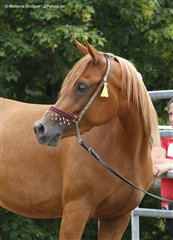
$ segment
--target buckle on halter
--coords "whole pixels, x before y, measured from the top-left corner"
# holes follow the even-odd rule
[[[81,119],[78,115],[74,115],[73,123],[74,122],[76,124],[78,124]]]

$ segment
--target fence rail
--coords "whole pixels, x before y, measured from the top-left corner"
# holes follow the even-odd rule
[[[149,94],[152,100],[163,99],[168,99],[173,97],[173,90],[161,90],[157,91],[148,91]]]
[[[173,129],[169,129],[171,130],[159,130],[160,134],[161,137],[168,138],[168,137],[171,138],[173,137]]]
[[[140,230],[139,217],[155,217],[172,218],[173,220],[173,210],[164,210],[154,209],[142,208],[136,207],[131,213],[131,234],[132,240],[140,240]],[[150,91],[148,92],[152,100],[163,99],[168,99],[173,97],[173,90],[162,90],[158,91]],[[166,126],[159,126],[158,129],[159,127],[160,136],[163,137],[173,137],[173,129]],[[169,171],[161,176],[164,178],[173,178],[173,171]]]
[[[131,213],[131,224],[132,240],[140,240],[140,228],[139,217],[154,217],[159,218],[157,217],[168,218],[172,218],[173,220],[173,210],[160,210],[156,209],[140,208],[135,208]]]
[[[173,170],[171,170],[167,172],[163,174],[162,173],[162,178],[173,178]]]

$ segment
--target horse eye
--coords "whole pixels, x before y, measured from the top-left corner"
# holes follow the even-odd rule
[[[80,82],[76,84],[75,87],[75,91],[82,93],[84,93],[88,88],[89,87],[85,84]]]

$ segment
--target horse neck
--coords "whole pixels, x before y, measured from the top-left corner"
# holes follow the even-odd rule
[[[125,138],[126,140],[126,142],[128,142],[137,149],[139,150],[144,148],[145,150],[144,145],[147,146],[148,146],[149,142],[149,137],[146,133],[145,128],[144,130],[144,125],[142,122],[140,115],[140,110],[138,113],[138,110],[129,103],[126,102],[125,105],[120,107],[120,111],[117,118],[118,118],[117,122],[118,122],[117,126],[119,133],[120,131],[121,136]]]

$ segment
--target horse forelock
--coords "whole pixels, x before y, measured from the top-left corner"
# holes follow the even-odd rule
[[[160,145],[160,137],[158,129],[158,121],[156,112],[146,88],[142,79],[142,78],[141,74],[137,71],[133,64],[127,60],[123,58],[116,56],[116,58],[118,61],[120,65],[122,74],[122,91],[128,102],[130,102],[131,101],[134,107],[137,108],[138,112],[141,116],[143,121],[143,125],[145,129],[145,132],[150,133],[151,133],[151,141],[155,143]]]
[[[87,55],[83,57],[77,62],[76,63],[73,67],[69,72],[65,78],[61,89],[61,93],[67,89],[69,87],[71,87],[82,74],[85,70],[91,59],[91,57],[88,53]]]

